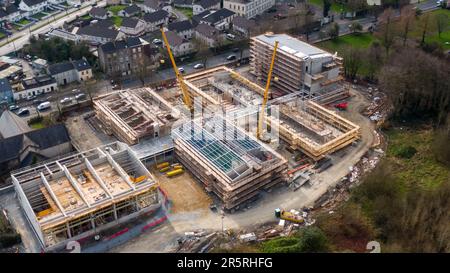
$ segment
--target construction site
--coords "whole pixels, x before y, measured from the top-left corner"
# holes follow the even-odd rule
[[[122,90],[109,94],[98,97],[94,100],[94,108],[98,119],[103,123],[105,132],[111,135],[113,134],[120,140],[130,145],[138,143],[141,138],[153,138],[170,134],[171,127],[174,122],[180,118],[180,112],[169,104],[169,103],[150,88],[139,88],[132,90]]]
[[[87,151],[75,154],[27,169],[23,169],[12,173],[11,177],[20,203],[31,226],[43,249],[47,251],[56,250],[66,245],[69,240],[78,240],[136,217],[147,212],[153,211],[160,207],[160,200],[155,179],[125,143],[116,142],[111,144]]]

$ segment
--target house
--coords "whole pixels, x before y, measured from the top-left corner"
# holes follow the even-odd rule
[[[236,15],[233,11],[232,11],[225,8],[212,12],[204,17],[200,20],[200,23],[203,23],[208,24],[220,30],[228,29],[230,26],[233,19]]]
[[[212,48],[218,46],[224,41],[225,37],[220,31],[213,27],[207,24],[198,24],[194,31],[194,35],[197,40],[203,43]]]
[[[106,19],[114,15],[113,14],[111,11],[104,9],[106,8],[98,7],[94,7],[89,11],[89,15],[94,18],[97,19]]]
[[[47,8],[48,4],[47,0],[21,0],[21,2],[19,4],[19,9],[28,13],[29,16],[36,14],[43,11]]]
[[[200,22],[203,18],[212,13],[210,12],[212,11],[206,10],[200,13],[201,14],[194,15],[191,19],[193,26],[196,27]]]
[[[14,101],[13,90],[7,78],[1,78],[0,81],[0,103],[13,103]]]
[[[171,23],[168,25],[168,29],[169,31],[173,31],[175,32],[184,39],[191,39],[193,35],[194,29],[193,25],[192,24],[189,20],[185,20],[183,21],[182,21]]]
[[[76,34],[72,33],[62,29],[54,29],[47,33],[51,37],[58,37],[62,39],[67,41],[71,41],[77,44],[78,43],[80,42],[80,37]]]
[[[137,5],[133,4],[134,5],[130,5],[124,9],[119,11],[118,14],[119,16],[124,17],[129,17],[136,16],[140,14],[141,10]]]
[[[93,44],[100,44],[108,42],[117,40],[123,37],[124,35],[123,33],[118,31],[111,26],[106,22],[99,22],[83,27],[79,28],[76,33],[80,38],[81,40],[86,41]],[[109,21],[108,19],[103,21]]]
[[[223,0],[223,7],[232,11],[239,15],[249,19],[261,14],[275,5],[275,0]]]
[[[155,69],[159,65],[158,58],[160,57],[158,49],[153,47],[149,42],[137,37],[129,37],[125,39],[113,42],[109,42],[102,45],[98,48],[99,63],[102,70],[105,73],[109,76],[115,76],[120,75],[124,76],[139,73],[143,67],[146,69]]]
[[[0,8],[0,27],[4,27],[5,22],[8,21],[8,15],[4,9],[2,8]]]
[[[170,45],[174,57],[178,57],[186,55],[192,53],[195,49],[193,44],[187,40],[178,35],[176,32],[172,31],[169,31],[165,32],[168,42]]]
[[[192,8],[193,6],[193,0],[174,0],[173,2],[173,6],[175,7],[184,8]]]
[[[206,10],[216,10],[220,9],[221,0],[201,0],[196,2],[193,5],[193,15],[197,15],[205,11]]]
[[[160,4],[159,0],[145,0],[145,1],[141,3],[137,3],[137,4],[141,9],[143,12],[148,13],[152,13],[160,9]]]
[[[167,11],[163,10],[159,10],[157,11],[152,13],[148,13],[144,15],[143,19],[146,23],[146,30],[148,31],[152,31],[157,30],[160,26],[165,25],[167,25],[169,17],[169,13]]]
[[[246,19],[246,18],[241,16],[237,16],[233,18],[232,23],[232,29],[235,31],[240,33],[244,36],[249,37],[251,33],[252,30],[255,29],[256,25],[255,21]]]
[[[5,10],[8,15],[8,21],[11,22],[15,22],[20,21],[23,17],[19,9],[16,5],[13,4],[6,7],[5,6]]]
[[[47,70],[49,75],[53,77],[59,85],[65,85],[75,81],[80,82],[88,80],[92,78],[92,69],[89,63],[84,59],[73,61],[67,61],[60,63],[54,64],[49,66]]]
[[[73,149],[69,134],[64,124],[57,124],[52,126],[36,130],[29,131],[21,134],[6,138],[0,140],[0,149],[3,153],[0,153],[0,169],[1,175],[5,174],[14,169],[28,166],[47,159],[63,155],[72,151]]]
[[[38,76],[34,78],[28,79],[24,79],[19,86],[19,89],[14,90],[14,99],[17,100],[25,99],[28,96],[33,96],[51,92],[57,90],[57,83],[55,79],[49,76],[46,75],[42,76]]]
[[[32,130],[24,119],[21,118],[11,111],[7,110],[4,110],[0,117],[0,139],[3,138],[7,138],[26,133]]]
[[[120,31],[129,36],[139,36],[145,33],[146,29],[146,22],[140,19],[125,17],[122,22],[122,24],[120,28]]]

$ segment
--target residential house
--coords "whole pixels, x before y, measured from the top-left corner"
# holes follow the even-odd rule
[[[232,11],[239,15],[249,19],[261,14],[275,5],[275,0],[223,0],[223,7]]]
[[[193,44],[187,40],[178,35],[176,32],[172,31],[169,31],[165,32],[168,42],[169,43],[174,57],[178,57],[186,55],[192,53],[195,49]]]
[[[80,82],[88,80],[92,78],[92,69],[89,63],[84,59],[73,61],[67,61],[60,63],[54,64],[49,66],[47,70],[50,75],[54,78],[59,85],[65,85],[75,81]]]
[[[94,7],[89,11],[89,15],[94,18],[97,19],[106,19],[114,15],[113,14],[111,11],[104,9],[106,8],[98,7]]]
[[[193,5],[193,15],[197,15],[205,11],[206,10],[219,10],[220,8],[221,1],[219,0],[202,0],[195,2]]]
[[[8,15],[6,11],[2,8],[0,8],[0,27],[4,27],[6,21],[7,22],[8,20]]]
[[[0,81],[0,103],[13,103],[14,101],[13,90],[7,78],[1,78]]]
[[[146,30],[148,31],[152,31],[157,30],[160,26],[165,25],[167,25],[169,17],[169,13],[167,11],[163,10],[159,10],[157,11],[152,13],[148,13],[143,16],[143,19],[146,23]]]
[[[192,8],[193,6],[193,0],[174,0],[173,2],[173,6],[175,7],[182,8]]]
[[[212,13],[211,12],[210,10],[206,10],[200,13],[201,14],[194,15],[191,19],[193,26],[196,27],[200,22],[203,18]]]
[[[172,13],[172,7],[170,4],[170,3],[158,0],[145,0],[145,1],[141,3],[137,3],[137,6],[139,6],[141,10],[145,12],[146,13],[152,13],[157,11],[161,9],[167,11],[169,14]]]
[[[28,13],[29,16],[36,14],[43,11],[47,8],[48,4],[47,0],[21,0],[21,2],[19,4],[19,9]]]
[[[69,134],[64,124],[57,124],[45,128],[29,131],[21,134],[6,138],[0,140],[0,149],[3,153],[0,153],[0,174],[3,175],[14,169],[29,166],[41,161],[47,160],[51,158],[64,155],[73,151],[73,148]]]
[[[246,19],[246,18],[241,16],[237,16],[233,18],[232,23],[232,29],[237,32],[242,34],[242,35],[247,37],[251,36],[251,31],[255,29],[256,28],[256,24],[255,21]]]
[[[80,42],[80,38],[77,34],[61,29],[54,29],[49,32],[48,33],[49,36],[54,37],[58,37],[62,39],[67,41],[71,41],[77,44],[78,43]]]
[[[20,21],[23,17],[23,16],[19,9],[16,5],[13,4],[6,7],[5,6],[5,10],[8,15],[8,21],[11,22],[15,22]]]
[[[23,119],[18,116],[13,112],[8,110],[4,110],[0,117],[0,139],[5,138],[7,138],[26,133],[32,130],[27,123],[25,119]]]
[[[129,36],[139,36],[145,33],[146,29],[146,22],[140,19],[125,17],[122,22],[122,24],[120,28],[120,31]]]
[[[189,20],[186,20],[182,21],[171,23],[168,26],[168,30],[176,32],[178,35],[185,39],[191,39],[193,35],[194,29],[193,25],[192,24]]]
[[[98,22],[78,29],[76,33],[80,38],[81,40],[86,41],[93,44],[100,44],[105,43],[110,41],[114,41],[124,37],[123,33],[118,31],[111,26],[106,22]],[[108,19],[103,21],[109,21]]]
[[[119,11],[118,14],[119,16],[124,17],[129,17],[136,16],[140,14],[141,10],[137,5],[133,4],[134,5],[130,5],[124,9]]]
[[[236,15],[233,11],[232,11],[225,8],[212,12],[204,17],[200,20],[200,23],[203,23],[208,24],[220,30],[230,29],[229,28],[233,19]]]
[[[207,24],[199,24],[195,29],[194,34],[195,38],[199,41],[205,44],[209,47],[213,48],[214,47],[220,46],[220,44],[224,41],[225,37],[220,31],[213,27]]]
[[[23,79],[17,90],[14,90],[14,99],[17,100],[25,99],[27,96],[31,96],[38,95],[51,92],[57,90],[57,83],[55,79],[49,76],[45,75],[29,79]]]
[[[99,63],[102,70],[109,76],[116,76],[120,75],[124,76],[139,73],[143,68],[148,69],[153,69],[157,68],[159,64],[158,59],[160,57],[158,49],[153,47],[149,42],[137,37],[129,37],[125,39],[113,42],[109,42],[102,45],[98,48]]]

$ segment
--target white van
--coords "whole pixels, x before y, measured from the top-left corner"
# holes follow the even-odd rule
[[[46,101],[47,102],[44,102],[38,105],[37,108],[40,111],[47,109],[49,109],[51,107],[50,102]]]
[[[232,34],[231,35],[230,33],[226,35],[226,38],[229,40],[235,40],[236,36]]]

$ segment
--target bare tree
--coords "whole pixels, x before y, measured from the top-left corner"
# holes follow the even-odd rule
[[[421,34],[421,44],[422,46],[426,44],[425,43],[426,37],[428,33],[429,23],[429,13],[426,13],[421,16],[420,24]]]
[[[441,33],[445,31],[448,26],[450,20],[447,14],[441,13],[435,16],[437,30],[438,32],[439,38],[441,38]]]
[[[403,40],[403,46],[405,46],[408,38],[408,35],[411,29],[413,21],[415,20],[415,12],[412,6],[406,6],[401,9],[400,18],[400,20],[401,36]]]
[[[379,33],[379,34],[382,44],[384,47],[386,51],[386,55],[388,55],[389,51],[392,46],[394,42],[395,36],[395,31],[393,22],[394,14],[394,10],[391,8],[387,8],[380,16],[381,27]]]
[[[363,55],[362,50],[357,48],[352,47],[348,47],[343,53],[344,63],[344,72],[345,76],[351,79],[355,79],[363,63]]]
[[[196,55],[201,58],[203,66],[206,67],[206,63],[209,57],[213,56],[212,55],[211,48],[210,50],[209,46],[202,41],[199,40],[195,38],[191,40],[192,41],[197,51]]]

